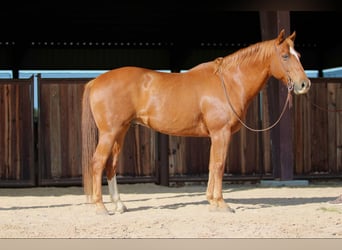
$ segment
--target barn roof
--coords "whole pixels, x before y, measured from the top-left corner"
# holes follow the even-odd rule
[[[296,43],[296,48],[301,53],[304,67],[311,69],[323,69],[342,65],[342,42],[338,35],[337,30],[341,23],[342,12],[326,1],[296,1],[279,2],[271,1],[242,1],[238,3],[219,3],[215,1],[194,4],[170,1],[160,1],[156,3],[141,1],[99,1],[87,3],[67,3],[46,1],[39,3],[31,3],[25,2],[18,4],[10,3],[9,8],[0,8],[0,21],[2,25],[0,44],[0,50],[4,56],[0,62],[3,68],[12,69],[36,67],[45,68],[52,68],[70,64],[70,56],[58,59],[57,66],[44,57],[49,57],[52,49],[67,49],[74,52],[73,61],[79,61],[72,66],[80,65],[83,59],[78,49],[105,49],[132,48],[167,49],[185,54],[191,49],[214,49],[231,51],[262,40],[262,29],[278,24],[261,22],[259,17],[264,13],[288,13],[290,22],[290,30],[297,32]],[[110,63],[104,63],[98,66],[102,68],[116,66]],[[93,53],[94,61],[100,53]],[[40,62],[34,65],[35,60]]]

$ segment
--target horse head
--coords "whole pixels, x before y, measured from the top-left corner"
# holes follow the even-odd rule
[[[281,30],[278,36],[274,41],[274,45],[276,53],[273,54],[271,65],[271,74],[278,79],[279,79],[291,89],[293,88],[295,94],[304,94],[308,92],[310,88],[311,83],[306,74],[300,61],[300,55],[294,48],[294,42],[296,35],[295,31],[290,35],[288,37],[284,37],[285,30]]]

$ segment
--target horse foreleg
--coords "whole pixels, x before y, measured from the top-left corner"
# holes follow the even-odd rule
[[[225,162],[231,135],[230,130],[222,130],[218,132],[213,134],[212,133],[211,142],[210,156],[209,169],[209,176],[206,195],[209,202],[211,211],[227,211],[234,212],[225,202],[223,198],[222,191],[222,185],[224,170]]]

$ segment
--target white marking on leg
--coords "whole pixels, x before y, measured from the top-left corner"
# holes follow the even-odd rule
[[[109,191],[111,201],[113,202],[115,206],[114,210],[121,213],[126,211],[127,209],[120,199],[120,197],[117,184],[116,175],[114,175],[114,176],[111,180],[107,179]]]

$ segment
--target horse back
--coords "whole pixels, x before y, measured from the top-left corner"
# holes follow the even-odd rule
[[[103,94],[110,94],[112,98],[120,99],[123,98],[128,98],[137,102],[138,106],[140,101],[147,101],[146,98],[153,98],[157,99],[161,102],[171,101],[173,99],[177,99],[179,101],[185,98],[190,99],[202,94],[204,91],[208,94],[208,88],[212,89],[210,81],[213,81],[213,76],[205,72],[205,70],[195,70],[194,72],[190,71],[186,73],[171,73],[161,72],[145,68],[128,66],[111,70],[99,76],[93,80],[91,84],[92,92],[103,92]]]

